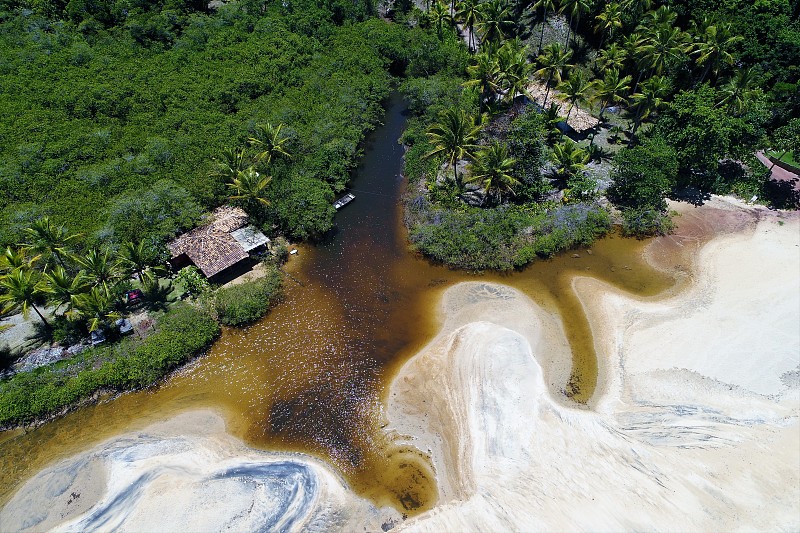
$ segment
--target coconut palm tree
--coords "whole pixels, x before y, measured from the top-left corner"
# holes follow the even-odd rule
[[[480,4],[481,20],[477,26],[481,34],[481,42],[501,42],[506,36],[506,29],[513,26],[515,22],[511,17],[504,1],[500,0],[490,0]]]
[[[595,97],[601,104],[600,114],[599,116],[602,121],[605,110],[609,104],[620,102],[624,100],[623,95],[630,87],[631,76],[627,75],[621,78],[618,70],[612,69],[607,71],[603,79],[594,80]]]
[[[555,164],[557,177],[566,182],[576,175],[584,169],[589,160],[589,156],[587,152],[579,147],[572,141],[568,139],[554,145],[552,152],[552,159]]]
[[[17,268],[30,268],[40,259],[41,255],[29,256],[27,248],[17,248],[7,247],[4,252],[0,256],[0,273],[7,273]]]
[[[85,255],[74,256],[75,262],[84,269],[90,285],[100,289],[106,294],[110,296],[113,288],[123,277],[123,272],[118,262],[113,259],[108,249],[91,248]]]
[[[51,271],[43,273],[41,290],[48,295],[49,299],[54,302],[60,307],[62,305],[68,305],[64,315],[69,316],[74,298],[89,291],[91,287],[90,279],[82,269],[73,276],[68,273],[63,267],[58,266]]]
[[[576,104],[583,101],[587,98],[589,91],[592,87],[592,83],[586,78],[582,71],[578,70],[571,74],[569,79],[558,85],[557,89],[565,95],[570,103],[570,106],[565,120],[568,120],[572,110]]]
[[[683,54],[683,44],[685,40],[685,35],[677,26],[656,26],[647,34],[643,52],[645,65],[650,67],[650,76],[654,73],[659,75],[663,73],[664,68],[671,63],[680,60]]]
[[[624,48],[617,43],[612,43],[606,48],[601,50],[597,55],[595,63],[601,70],[616,69],[620,70],[624,67],[627,56],[627,53]]]
[[[497,59],[499,75],[498,78],[502,88],[505,92],[505,99],[512,102],[517,94],[528,94],[528,88],[532,66],[527,60],[527,55],[526,48],[518,38],[506,42],[499,50],[497,55]]]
[[[470,176],[467,180],[471,183],[476,183],[482,186],[487,197],[497,197],[498,203],[502,202],[503,194],[514,194],[513,188],[521,183],[512,175],[516,159],[510,157],[506,146],[496,141],[476,152],[474,161],[470,168]]]
[[[144,245],[144,240],[137,243],[129,242],[122,243],[119,253],[119,257],[120,265],[128,277],[135,275],[145,287],[151,286],[157,281],[156,269],[152,267],[152,260],[147,251]]]
[[[730,23],[717,25],[711,23],[709,19],[704,19],[700,25],[695,25],[694,41],[686,47],[686,52],[696,56],[695,63],[699,66],[705,66],[698,83],[702,83],[711,71],[718,74],[721,64],[732,65],[735,57],[729,52],[734,44],[743,40],[742,36],[733,34]]]
[[[617,2],[613,1],[606,4],[602,12],[594,18],[598,21],[595,26],[595,30],[602,33],[601,40],[599,48],[603,49],[603,43],[607,36],[610,41],[613,37],[614,28],[622,28],[622,21],[623,7]]]
[[[281,123],[274,127],[271,123],[262,124],[256,125],[254,135],[248,138],[248,143],[257,149],[258,153],[255,158],[256,162],[262,162],[269,164],[273,158],[279,156],[292,158],[285,146],[289,138],[281,135],[281,131],[284,125]]]
[[[15,268],[10,272],[0,277],[0,288],[2,292],[0,296],[1,313],[5,314],[14,311],[21,311],[24,318],[28,318],[30,309],[34,310],[46,327],[50,329],[50,325],[35,304],[44,294],[39,272],[32,269],[22,268]]]
[[[441,114],[438,122],[430,126],[427,131],[427,136],[434,149],[425,155],[425,158],[444,157],[448,165],[454,169],[454,182],[459,189],[463,186],[458,173],[457,163],[470,155],[472,150],[477,147],[475,143],[481,126],[476,126],[474,119],[462,110],[457,110],[450,108]]]
[[[99,287],[94,287],[89,291],[75,296],[72,301],[71,320],[87,319],[90,333],[96,330],[109,321],[119,319],[122,315],[114,310],[114,302],[109,294]]]
[[[754,97],[761,90],[757,87],[758,77],[756,72],[752,67],[750,68],[737,70],[731,78],[724,84],[720,90],[723,97],[719,102],[717,106],[727,105],[728,112],[738,116],[747,110]]]
[[[550,84],[554,79],[557,83],[561,83],[565,69],[573,67],[568,62],[572,55],[572,50],[566,50],[558,43],[552,43],[544,48],[544,53],[537,58],[538,62],[542,66],[534,73],[538,76],[546,78],[546,93],[542,106],[546,108]]]
[[[664,76],[655,76],[641,84],[641,92],[634,93],[630,98],[636,109],[633,127],[631,131],[631,136],[635,137],[637,130],[641,124],[641,122],[665,103],[665,99],[669,92],[670,87],[668,79]]]
[[[479,111],[483,113],[485,102],[494,102],[496,96],[500,89],[500,71],[497,58],[484,49],[473,57],[474,63],[466,68],[471,79],[462,84],[467,87],[476,87],[480,89]]]
[[[214,158],[214,166],[209,176],[220,178],[230,181],[236,178],[240,172],[249,166],[249,162],[244,148],[227,148],[222,151],[218,157]]]
[[[547,143],[552,144],[561,138],[563,134],[559,126],[560,123],[565,121],[565,117],[560,116],[560,106],[553,102],[549,107],[544,110],[543,115],[544,122],[547,127]]]
[[[239,200],[243,201],[249,214],[255,216],[259,211],[261,207],[271,205],[266,196],[267,189],[272,180],[271,176],[263,175],[256,171],[254,167],[251,166],[237,173],[237,177],[230,181],[227,185],[231,193],[229,197],[232,200]]]
[[[674,26],[678,15],[667,5],[661,5],[658,9],[649,12],[640,26],[640,28],[645,28],[668,27]]]
[[[469,35],[468,40],[468,45],[469,51],[475,53],[477,46],[475,39],[475,26],[481,23],[482,19],[482,11],[479,6],[480,4],[479,0],[462,0],[458,3],[455,15],[458,20],[462,21],[464,27],[466,27]]]
[[[454,23],[450,6],[440,1],[435,1],[428,11],[428,14],[434,27],[436,28],[439,39],[443,39],[444,31],[445,28],[452,28]]]
[[[45,216],[31,224],[31,227],[25,229],[26,241],[22,246],[31,250],[37,254],[44,255],[55,258],[56,262],[65,268],[63,260],[64,256],[68,256],[70,252],[70,244],[81,236],[77,234],[70,235],[64,227],[55,225],[49,218]]]
[[[547,11],[555,11],[556,7],[556,0],[537,0],[533,5],[533,9],[542,9],[542,19],[540,37],[537,54],[541,55],[542,51],[544,30],[547,19]]]
[[[572,32],[572,28],[573,18],[576,23],[576,28],[579,24],[581,15],[591,9],[592,0],[562,0],[560,6],[560,13],[569,13],[570,18],[569,19],[568,31],[564,46],[566,49],[569,45],[570,35],[572,33],[574,39],[574,32]]]

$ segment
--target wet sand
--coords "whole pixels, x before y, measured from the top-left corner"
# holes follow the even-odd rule
[[[416,446],[430,449],[439,478],[440,503],[434,510],[403,523],[403,529],[418,531],[496,530],[795,530],[800,528],[800,298],[800,224],[795,213],[789,217],[715,199],[711,222],[735,230],[701,247],[686,290],[666,299],[637,299],[595,279],[576,277],[572,283],[588,315],[600,357],[600,392],[588,410],[565,406],[547,385],[547,361],[565,349],[556,320],[511,288],[479,283],[463,283],[447,291],[442,308],[446,321],[441,334],[403,368],[393,385],[388,412],[394,428]],[[684,225],[696,227],[698,212],[684,207]],[[650,249],[651,261],[664,251]]]
[[[228,434],[220,416],[207,411],[186,413],[164,423],[119,436],[50,467],[29,480],[0,513],[0,530],[46,529],[199,530],[280,528],[290,530],[371,530],[398,528],[414,530],[798,530],[800,524],[800,265],[800,219],[716,199],[703,209],[684,207],[677,236],[655,241],[645,254],[656,267],[683,269],[682,291],[656,297],[635,297],[594,278],[575,276],[571,283],[588,317],[600,358],[598,392],[588,406],[569,405],[550,377],[569,374],[571,355],[561,318],[516,289],[488,281],[463,282],[443,291],[439,334],[401,368],[386,394],[387,437],[402,448],[427,453],[436,472],[439,501],[433,509],[406,520],[396,511],[356,496],[329,466],[307,455],[256,451]],[[691,264],[674,264],[679,247]],[[713,230],[721,234],[705,245],[703,237]]]

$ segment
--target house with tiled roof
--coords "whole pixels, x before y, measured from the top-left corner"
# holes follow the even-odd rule
[[[177,269],[193,264],[209,279],[249,258],[249,253],[269,243],[269,239],[254,226],[248,226],[248,216],[241,208],[227,206],[222,206],[213,211],[205,224],[180,236],[167,245],[170,252],[170,264]]]

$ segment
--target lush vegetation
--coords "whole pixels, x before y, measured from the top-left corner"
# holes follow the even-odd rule
[[[110,346],[89,348],[72,359],[18,374],[0,383],[0,427],[23,424],[51,416],[100,391],[120,391],[152,385],[173,369],[189,360],[213,341],[219,333],[219,325],[209,314],[189,305],[181,305],[174,308],[157,322],[154,332],[144,339],[129,338]]]
[[[409,148],[405,170],[412,184],[406,218],[412,243],[425,254],[454,265],[469,268],[511,268],[534,256],[562,249],[587,239],[571,240],[572,231],[555,231],[549,237],[557,246],[536,245],[544,237],[536,221],[547,214],[557,221],[558,204],[589,206],[602,194],[613,202],[626,235],[666,234],[672,226],[665,199],[671,197],[696,201],[711,193],[731,193],[762,198],[776,206],[798,206],[797,193],[779,199],[774,192],[787,190],[769,180],[769,171],[754,158],[756,150],[770,147],[782,154],[797,153],[799,101],[800,28],[798,6],[785,0],[707,2],[700,0],[668,2],[633,0],[539,0],[535,2],[461,0],[452,11],[440,0],[425,13],[416,13],[418,23],[435,28],[442,41],[461,41],[470,55],[463,71],[438,72],[403,86],[416,117],[404,139]],[[535,113],[515,103],[522,94],[539,103],[538,125],[521,137],[508,133],[521,118]],[[589,111],[601,124],[584,131],[571,131],[563,122]],[[603,225],[588,217],[586,236],[600,233]],[[540,79],[543,93],[528,93],[531,77]],[[567,31],[561,34],[551,22],[557,17],[566,22]]]
[[[225,288],[218,289],[214,295],[214,307],[219,321],[223,324],[231,326],[239,326],[249,324],[265,315],[270,308],[281,298],[281,274],[275,266],[267,266],[268,271],[264,277]]]
[[[217,173],[224,153],[244,147],[253,155],[264,154],[262,126],[278,126],[288,157],[267,162],[269,181],[263,186],[264,211],[254,214],[262,226],[302,239],[325,233],[332,225],[334,193],[342,190],[359,155],[361,139],[381,116],[381,102],[390,92],[393,72],[417,75],[448,61],[448,54],[429,33],[377,20],[370,2],[297,2],[249,1],[227,3],[208,13],[202,2],[30,2],[9,0],[0,6],[0,71],[3,77],[0,98],[5,113],[0,118],[0,190],[0,245],[17,244],[23,228],[43,215],[82,234],[81,243],[119,245],[137,231],[137,240],[160,244],[175,233],[195,225],[200,212],[238,195]]]

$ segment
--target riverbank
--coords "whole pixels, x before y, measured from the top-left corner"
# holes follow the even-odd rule
[[[151,427],[128,430],[34,475],[0,512],[0,529],[113,527],[138,529],[174,529],[184,523],[204,528],[253,528],[255,523],[305,530],[407,527],[414,530],[599,529],[797,529],[800,442],[798,373],[800,294],[796,273],[800,264],[800,221],[797,214],[777,213],[717,198],[702,208],[683,207],[676,235],[656,240],[647,250],[647,258],[658,267],[686,260],[683,290],[640,299],[593,278],[574,276],[572,284],[588,316],[600,358],[598,391],[587,407],[576,407],[554,388],[570,373],[571,356],[561,319],[511,287],[483,281],[460,283],[443,291],[439,334],[401,369],[387,391],[385,436],[399,450],[418,450],[430,457],[437,476],[438,501],[432,510],[406,520],[398,512],[360,498],[324,463],[307,455],[258,451],[228,434],[238,431],[231,421],[197,409]],[[723,233],[704,245],[712,233]],[[382,475],[395,472],[384,465]]]
[[[576,276],[572,284],[588,314],[601,362],[599,396],[586,411],[563,405],[548,385],[553,359],[565,349],[555,321],[514,289],[483,283],[462,283],[447,291],[443,305],[444,325],[440,334],[403,368],[391,388],[388,412],[394,428],[414,445],[429,450],[439,477],[440,503],[435,510],[404,523],[408,530],[564,530],[571,529],[622,530],[797,529],[800,524],[800,426],[798,422],[800,359],[800,287],[796,273],[800,268],[800,224],[796,214],[784,215],[717,198],[705,209],[683,208],[683,224],[698,232],[702,223],[735,229],[703,246],[691,271],[689,288],[667,299],[636,299],[594,279]],[[647,252],[652,261],[677,241],[671,238],[656,241]],[[712,209],[709,219],[695,215]]]

